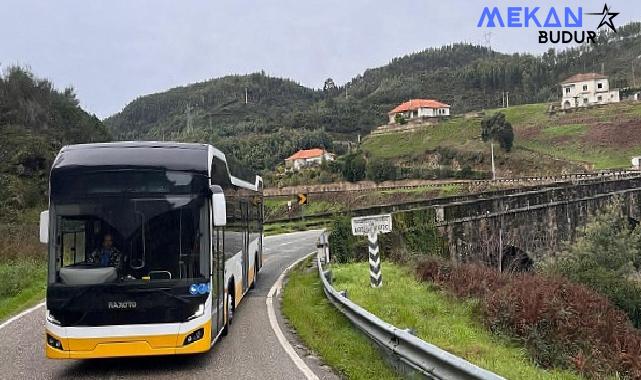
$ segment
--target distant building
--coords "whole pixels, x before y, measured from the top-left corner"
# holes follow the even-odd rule
[[[632,169],[636,170],[640,170],[641,168],[641,156],[634,156],[636,157],[632,157],[631,161],[632,167]]]
[[[582,107],[598,104],[616,103],[620,102],[619,89],[610,90],[607,76],[597,73],[579,73],[568,78],[561,83],[562,91],[562,96],[561,105],[562,109],[566,109]]]
[[[431,99],[412,99],[399,105],[388,113],[390,123],[396,123],[396,119],[397,115],[401,115],[405,120],[410,121],[417,119],[446,117],[450,115],[450,105]]]
[[[315,149],[300,150],[285,160],[285,167],[286,169],[298,171],[302,168],[316,166],[320,165],[324,161],[334,161],[334,154],[330,153],[323,149],[317,148],[313,148]]]

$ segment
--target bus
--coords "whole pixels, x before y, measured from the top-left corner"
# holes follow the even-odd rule
[[[49,187],[49,209],[40,214],[40,240],[48,245],[48,278],[46,300],[45,345],[47,358],[75,359],[203,353],[229,331],[235,310],[245,294],[255,285],[263,258],[263,212],[262,179],[256,175],[254,183],[230,175],[225,154],[210,145],[160,142],[119,142],[72,145],[62,148],[52,165]]]

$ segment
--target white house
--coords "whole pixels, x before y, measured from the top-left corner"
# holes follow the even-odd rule
[[[334,154],[330,153],[323,149],[315,148],[314,149],[300,150],[291,156],[285,159],[285,165],[286,169],[292,169],[297,171],[302,168],[320,165],[324,161],[334,161]]]
[[[400,114],[404,119],[409,121],[415,119],[444,117],[450,115],[450,105],[431,99],[412,99],[399,105],[388,113],[390,123],[396,123],[396,117]]]
[[[620,102],[619,89],[610,90],[607,76],[597,73],[579,73],[568,78],[561,83],[562,91],[562,98],[561,103],[562,109],[567,109],[581,107],[586,107],[590,105],[599,104],[615,103]]]
[[[641,168],[641,156],[635,156],[631,158],[632,169],[636,170],[640,170]]]

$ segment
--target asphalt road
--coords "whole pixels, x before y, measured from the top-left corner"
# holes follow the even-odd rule
[[[273,284],[286,267],[299,258],[315,250],[315,244],[319,231],[310,231],[269,237],[265,238],[264,265],[261,270],[256,288],[250,291],[237,310],[229,335],[216,343],[209,353],[193,356],[174,356],[139,358],[61,361],[46,359],[44,355],[44,307],[40,308],[11,323],[0,331],[0,379],[67,379],[71,378],[94,379],[192,379],[305,379],[304,375],[296,366],[279,343],[270,325],[267,314],[266,297]],[[314,358],[302,356],[310,367],[320,378],[334,377],[324,368],[314,364]],[[300,346],[294,342],[298,352],[301,353]],[[280,318],[281,329],[286,330]],[[286,332],[286,336],[292,339],[292,335]]]

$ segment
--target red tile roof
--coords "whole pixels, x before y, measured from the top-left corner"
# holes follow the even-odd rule
[[[316,148],[312,149],[304,150],[300,150],[285,160],[287,160],[306,159],[318,157],[323,155],[326,151],[322,149]]]
[[[449,108],[450,105],[442,103],[432,99],[412,99],[407,102],[401,104],[388,113],[396,113],[403,112],[420,108]]]
[[[592,80],[601,79],[607,79],[607,76],[604,75],[599,73],[578,73],[568,78],[561,82],[561,83],[565,84],[566,83],[572,83]]]

